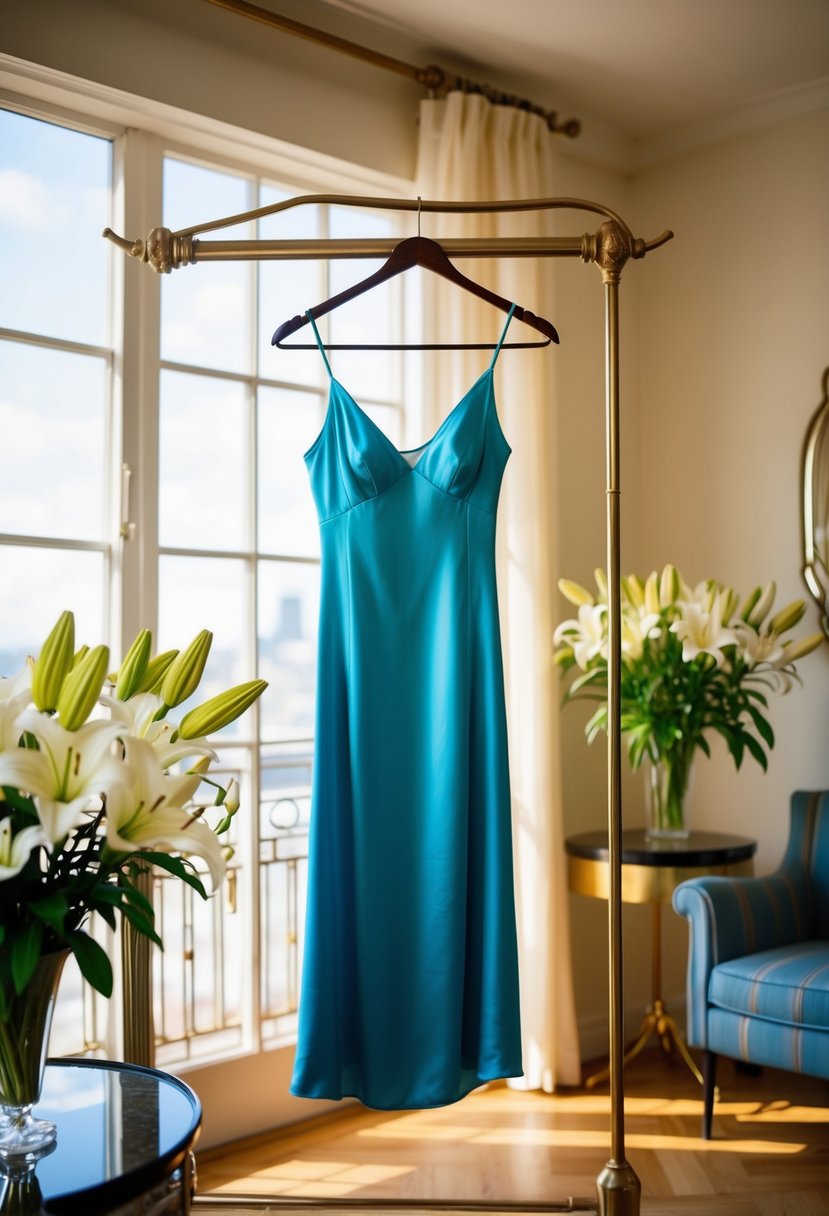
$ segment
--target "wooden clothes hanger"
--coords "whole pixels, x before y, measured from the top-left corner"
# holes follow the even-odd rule
[[[395,247],[383,266],[371,275],[308,311],[315,320],[393,277],[416,266],[430,270],[505,312],[509,312],[512,302],[498,295],[464,275],[453,265],[440,245],[434,240],[418,235],[403,240]],[[326,350],[492,350],[497,347],[494,343],[460,343],[325,345]],[[504,343],[504,348],[523,349],[548,346],[551,342],[560,343],[558,334],[552,323],[516,305],[513,316],[545,336],[545,341]],[[280,325],[273,335],[272,344],[282,349],[316,350],[316,344],[285,344],[285,339],[309,323],[307,315],[298,315]]]

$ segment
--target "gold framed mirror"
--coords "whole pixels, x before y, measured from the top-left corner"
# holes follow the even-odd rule
[[[829,367],[822,375],[822,399],[810,422],[804,443],[802,469],[803,577],[820,610],[821,627],[829,639]]]

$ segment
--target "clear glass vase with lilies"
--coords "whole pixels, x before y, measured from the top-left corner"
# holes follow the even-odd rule
[[[159,866],[207,897],[202,875],[208,872],[213,890],[222,882],[229,850],[222,839],[240,803],[235,780],[223,785],[208,775],[217,753],[206,738],[236,719],[260,697],[267,684],[255,679],[211,698],[173,722],[169,714],[194,695],[202,678],[213,635],[204,629],[185,649],[152,656],[152,636],[142,629],[116,672],[109,674],[110,658],[107,646],[75,648],[73,615],[63,613],[35,659],[30,659],[15,677],[0,679],[0,1107],[0,1153],[15,1143],[37,1142],[36,1121],[18,1111],[31,1105],[38,1069],[30,1054],[46,1047],[32,1041],[29,994],[39,985],[44,959],[72,951],[86,980],[107,997],[112,992],[113,976],[108,954],[83,927],[93,911],[114,929],[118,915],[161,947],[151,904],[135,882],[140,873]],[[37,1007],[50,1005],[45,995]]]
[[[710,756],[709,735],[720,734],[738,770],[747,754],[766,770],[775,735],[768,718],[769,693],[786,693],[799,678],[794,664],[822,643],[820,632],[796,641],[788,635],[805,613],[805,603],[798,599],[772,615],[776,584],[756,588],[746,597],[712,578],[691,588],[672,564],[644,579],[635,574],[622,578],[621,724],[631,768],[635,770],[646,760],[661,767],[659,785],[664,830],[682,830],[683,805],[690,767],[697,749]],[[565,578],[558,583],[563,595],[578,608],[577,617],[563,621],[554,632],[554,658],[568,680],[564,701],[587,699],[599,703],[584,729],[590,743],[607,727],[608,606],[606,574],[597,569],[595,593]]]

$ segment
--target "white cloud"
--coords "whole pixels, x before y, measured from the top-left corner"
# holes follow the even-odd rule
[[[15,227],[27,230],[35,230],[48,224],[51,209],[48,191],[42,180],[28,173],[12,168],[0,170],[0,220]]]

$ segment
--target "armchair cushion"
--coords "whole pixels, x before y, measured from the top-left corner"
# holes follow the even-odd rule
[[[795,948],[784,946],[728,960],[715,967],[711,975],[708,997],[710,1005],[746,1016],[765,1019],[795,1027],[813,1028],[824,1031],[829,1024],[829,941],[804,941]]]

